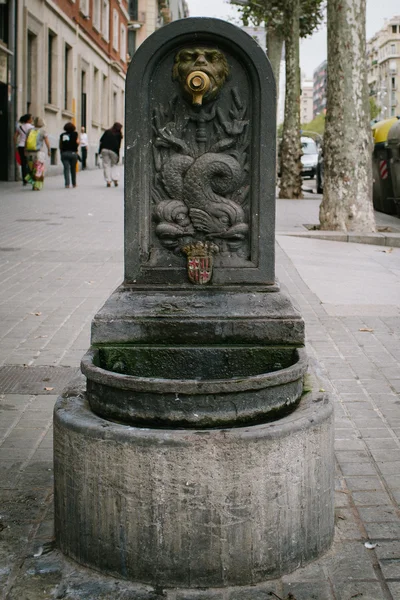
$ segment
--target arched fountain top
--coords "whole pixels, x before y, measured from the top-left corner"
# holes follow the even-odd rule
[[[274,286],[276,91],[271,66],[263,50],[247,33],[227,22],[208,18],[189,18],[174,22],[158,30],[139,47],[129,67],[126,85],[125,211],[125,284],[190,287],[198,283],[220,286],[240,284]],[[204,95],[196,93],[206,87]]]

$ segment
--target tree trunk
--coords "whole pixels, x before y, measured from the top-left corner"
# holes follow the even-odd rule
[[[300,4],[299,0],[294,0],[290,4],[291,9],[287,11],[287,26],[288,34],[285,39],[286,80],[285,111],[281,149],[281,177],[279,197],[291,199],[302,198],[301,160],[300,123],[300,78],[299,55],[299,24]]]
[[[366,17],[366,0],[328,0],[328,42],[327,105],[324,144],[324,194],[320,209],[320,217],[321,229],[348,231],[375,231],[375,220],[372,203],[372,136],[371,136],[367,82],[365,21]]]
[[[279,85],[280,79],[280,71],[282,52],[284,40],[283,34],[276,31],[276,29],[270,26],[267,21],[265,25],[267,33],[267,55],[270,61],[276,84],[276,107],[277,125],[278,123],[279,107],[280,89]],[[276,150],[276,173],[278,176],[279,168],[278,162],[279,160],[279,149],[277,143]]]
[[[282,53],[284,38],[282,34],[276,31],[277,30],[266,22],[267,40],[267,55],[271,64],[272,69],[275,79],[276,83],[277,97],[277,104],[278,106],[279,92],[280,68]]]

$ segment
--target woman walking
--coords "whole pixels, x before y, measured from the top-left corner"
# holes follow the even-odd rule
[[[42,189],[44,184],[45,164],[46,153],[43,150],[43,145],[46,144],[48,156],[51,156],[51,149],[44,122],[42,118],[36,117],[34,121],[33,127],[29,132],[26,138],[25,149],[25,153],[27,160],[29,171],[28,175],[24,178],[26,182],[32,184],[33,191],[38,191]]]
[[[80,142],[81,154],[82,166],[82,170],[86,169],[87,156],[88,150],[88,136],[86,132],[86,130],[84,126],[82,126],[81,129]]]
[[[115,122],[111,129],[106,130],[100,139],[100,143],[99,152],[102,156],[104,177],[106,182],[107,187],[111,187],[111,183],[113,180],[115,188],[118,186],[119,172],[117,165],[119,160],[119,154],[122,137],[122,124]]]
[[[29,132],[33,127],[33,118],[31,114],[26,114],[21,117],[18,123],[14,136],[14,141],[19,158],[19,163],[21,167],[22,180],[24,186],[27,185],[27,181],[25,179],[28,174],[28,168],[27,159],[25,154],[25,150],[26,138]]]
[[[67,122],[64,127],[64,133],[60,134],[59,146],[61,154],[61,159],[64,169],[65,188],[69,188],[71,180],[74,188],[76,187],[76,168],[78,157],[77,152],[79,144],[79,140],[75,125],[71,122]]]

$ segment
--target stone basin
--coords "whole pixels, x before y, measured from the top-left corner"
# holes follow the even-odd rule
[[[266,422],[282,417],[297,406],[303,391],[303,379],[307,369],[307,356],[304,348],[260,346],[201,346],[185,347],[130,345],[116,345],[90,349],[82,359],[81,368],[87,379],[87,393],[90,406],[95,413],[106,419],[140,426],[165,427],[209,427],[236,426]]]

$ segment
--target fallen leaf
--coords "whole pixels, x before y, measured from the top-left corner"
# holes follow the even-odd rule
[[[359,331],[362,332],[372,332],[375,330],[371,328],[360,328]]]
[[[392,247],[387,249],[382,250],[382,252],[387,253],[391,253],[393,252],[393,248]]]
[[[54,390],[54,387],[45,387],[44,390],[46,391],[50,391]]]
[[[29,314],[37,316],[39,316],[43,313],[39,312],[33,312],[29,313]]]
[[[320,392],[325,392],[325,389],[324,388],[320,388],[319,391]]]

